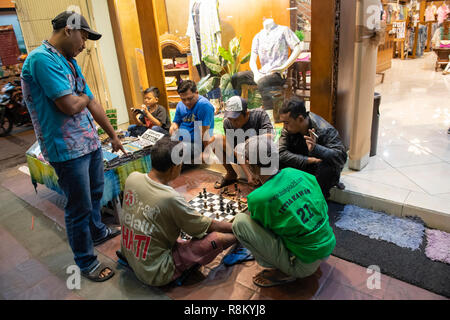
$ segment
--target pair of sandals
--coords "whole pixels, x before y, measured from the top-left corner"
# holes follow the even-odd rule
[[[111,268],[100,262],[99,262],[88,271],[81,272],[82,275],[88,279],[95,282],[103,282],[113,277],[115,273]],[[107,227],[106,230],[106,235],[102,238],[94,242],[94,246],[97,246],[115,237],[121,233],[120,229]]]
[[[227,186],[231,185],[238,182],[238,178],[226,179],[223,175],[219,180],[215,182],[214,188],[216,189],[220,189]],[[257,184],[251,184],[251,186],[256,188],[257,187],[258,187],[262,185],[258,182]]]

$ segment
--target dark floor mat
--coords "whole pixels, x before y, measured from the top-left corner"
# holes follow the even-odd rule
[[[444,296],[450,297],[450,265],[440,262],[433,261],[426,257],[425,253],[426,241],[426,236],[419,250],[413,251],[385,241],[375,240],[351,231],[347,231],[336,227],[335,223],[339,216],[339,212],[343,210],[344,206],[330,201],[328,202],[329,210],[330,223],[334,231],[336,239],[336,246],[332,254],[333,255],[342,259],[367,267],[371,265],[376,265],[380,267],[382,273],[400,280]]]

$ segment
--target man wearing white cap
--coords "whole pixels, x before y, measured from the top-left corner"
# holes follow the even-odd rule
[[[223,126],[224,128],[225,136],[214,136],[216,143],[216,154],[217,152],[217,146],[221,146],[223,151],[223,165],[228,173],[215,183],[215,188],[219,189],[237,181],[237,175],[230,163],[238,163],[246,174],[249,185],[253,186],[257,186],[258,184],[245,163],[244,152],[245,141],[250,137],[258,135],[269,135],[274,136],[274,130],[268,114],[261,108],[250,110],[247,109],[247,101],[238,96],[233,96],[226,102],[225,109]]]

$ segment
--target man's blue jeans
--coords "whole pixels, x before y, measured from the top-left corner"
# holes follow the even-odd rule
[[[89,154],[79,158],[63,162],[51,163],[55,170],[58,177],[58,184],[63,191],[67,198],[67,203],[65,207],[65,217],[66,229],[68,240],[74,254],[74,259],[81,271],[87,271],[97,264],[97,257],[94,253],[94,249],[93,242],[103,238],[106,234],[106,225],[101,221],[100,202],[103,194],[104,182],[104,175],[103,158],[101,148]]]

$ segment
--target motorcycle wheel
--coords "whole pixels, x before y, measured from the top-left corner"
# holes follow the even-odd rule
[[[11,116],[9,115],[4,115],[0,121],[0,137],[4,137],[8,135],[12,130],[13,126],[13,120]]]

